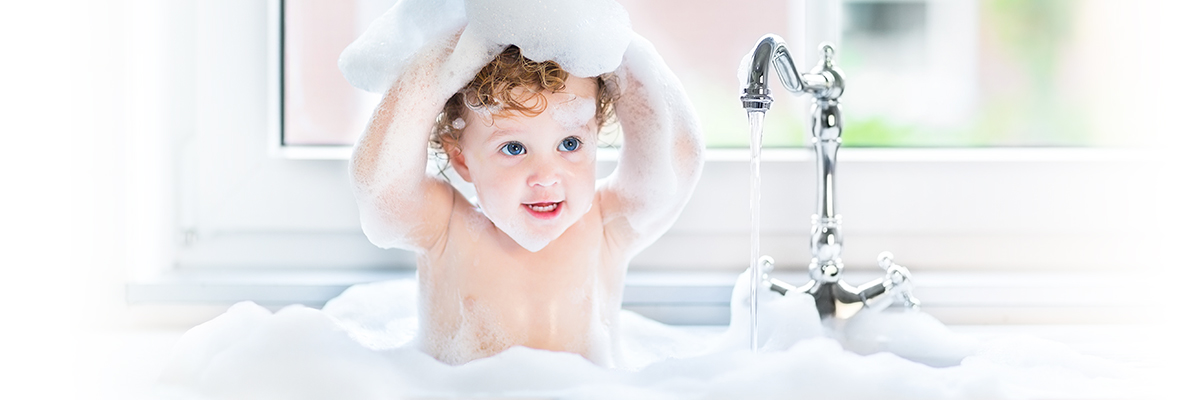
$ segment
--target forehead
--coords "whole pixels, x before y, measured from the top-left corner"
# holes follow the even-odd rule
[[[552,93],[548,91],[542,92],[550,102],[550,105],[582,98],[595,99],[598,92],[598,84],[596,78],[582,78],[572,75],[568,75],[563,89]],[[536,99],[531,96],[526,96],[526,89],[522,87],[518,87],[513,89],[514,98],[523,99],[525,106],[532,106],[536,104]]]
[[[563,91],[581,97],[595,98],[598,90],[598,86],[596,78],[581,78],[573,75],[569,75],[566,81],[566,86]]]

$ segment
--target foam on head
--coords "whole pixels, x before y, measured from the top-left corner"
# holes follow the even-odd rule
[[[480,66],[479,59],[491,59],[509,45],[517,45],[525,56],[535,61],[555,60],[568,72],[578,77],[591,77],[614,71],[620,64],[626,49],[633,36],[628,15],[619,4],[612,0],[401,0],[368,27],[366,31],[345,50],[339,59],[339,67],[349,82],[357,88],[382,94],[394,83],[401,71],[416,51],[429,43],[459,30],[464,30],[438,82],[446,97],[461,88],[464,77],[473,76]]]
[[[549,106],[547,111],[551,113],[551,117],[565,129],[574,129],[585,125],[592,120],[596,118],[596,102],[595,98],[574,96],[569,100],[558,103],[552,102]]]
[[[501,105],[497,104],[481,105],[474,105],[468,102],[463,103],[467,109],[472,112],[486,125],[490,126],[494,124],[496,115],[501,114],[503,110]],[[465,128],[466,124],[464,120],[463,127]]]
[[[363,34],[348,46],[339,57],[338,65],[345,78],[355,87],[375,93],[384,93],[395,81],[406,64],[419,49],[432,41],[462,29],[467,23],[464,0],[401,0],[370,24]]]
[[[466,3],[468,30],[497,45],[513,44],[521,48],[524,55],[535,61],[556,60],[567,72],[580,77],[591,77],[615,70],[619,65],[633,34],[627,12],[613,0],[473,0]]]

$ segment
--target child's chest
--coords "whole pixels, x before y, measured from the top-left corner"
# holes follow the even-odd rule
[[[491,235],[503,235],[501,231],[467,227],[452,229],[444,253],[422,270],[423,296],[435,310],[443,310],[429,317],[442,320],[444,326],[485,325],[503,330],[506,334],[521,337],[524,345],[541,348],[557,348],[585,334],[598,322],[606,323],[619,308],[624,269],[608,254],[598,217],[590,221],[586,215],[581,221],[540,251],[533,253]]]
[[[485,293],[492,288],[502,288],[506,291],[519,291],[523,296],[533,298],[560,298],[577,292],[585,286],[604,280],[607,272],[617,267],[610,256],[598,216],[589,213],[545,247],[536,252],[529,252],[512,241],[501,231],[479,216],[469,216],[453,222],[446,246],[434,269],[444,273],[444,280],[453,281],[456,287]]]

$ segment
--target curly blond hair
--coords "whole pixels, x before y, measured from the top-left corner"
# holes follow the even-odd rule
[[[519,47],[510,45],[478,73],[474,79],[446,102],[442,111],[437,118],[430,139],[430,147],[444,155],[448,149],[457,147],[464,128],[455,128],[453,122],[462,117],[468,109],[489,109],[496,116],[511,116],[516,112],[529,117],[538,116],[549,104],[543,92],[558,92],[564,89],[569,75],[559,64],[553,61],[535,62],[523,56]],[[617,98],[618,84],[615,74],[607,73],[595,78],[597,84],[596,113],[595,118],[601,128],[615,120],[614,104]],[[529,99],[530,95],[535,101],[529,107],[524,103]],[[524,90],[520,97],[514,92],[519,88]]]

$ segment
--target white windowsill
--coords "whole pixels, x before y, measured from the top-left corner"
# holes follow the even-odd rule
[[[957,272],[930,271],[915,273],[916,295],[923,303],[922,309],[949,324],[1131,323],[1144,320],[1150,297],[1129,295],[1129,287],[1144,287],[1123,274],[1091,272],[1055,273],[1011,272]],[[410,270],[208,270],[171,272],[154,279],[127,284],[127,301],[134,305],[200,305],[227,306],[242,300],[269,306],[297,304],[319,307],[354,284],[414,277]],[[667,323],[686,325],[728,325],[730,296],[737,274],[720,272],[665,272],[631,271],[627,278],[623,307]],[[874,271],[847,271],[845,280],[853,284],[861,284],[880,276]],[[777,278],[797,285],[808,280],[801,272],[776,273]]]

